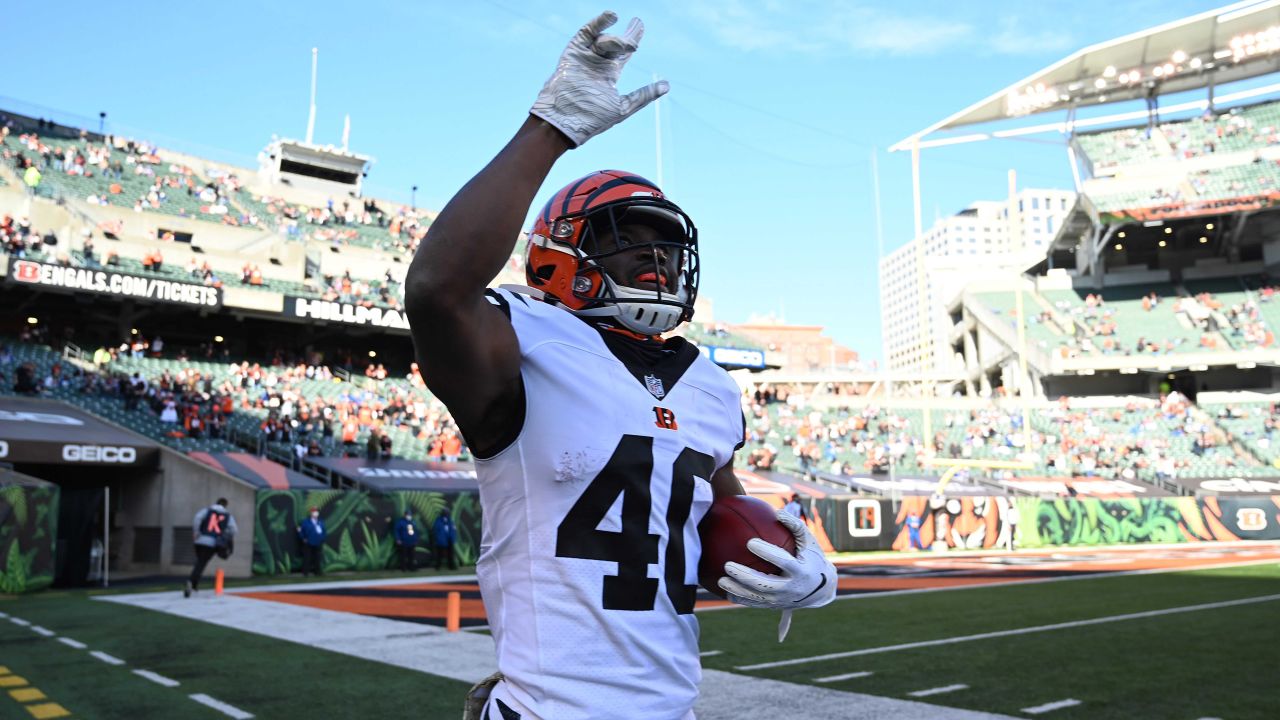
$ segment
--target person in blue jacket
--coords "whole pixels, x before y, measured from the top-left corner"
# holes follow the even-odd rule
[[[457,529],[450,515],[449,509],[442,509],[433,526],[433,537],[436,552],[435,561],[435,566],[437,570],[441,569],[443,561],[447,557],[450,569],[456,569],[457,565],[454,547],[457,540]]]
[[[400,569],[404,571],[412,571],[416,569],[415,560],[415,552],[421,533],[413,518],[413,514],[411,509],[406,508],[403,517],[396,522],[393,529],[395,541],[400,563]]]
[[[310,572],[318,576],[322,574],[321,563],[322,550],[327,536],[327,532],[317,507],[312,507],[309,512],[309,516],[299,525],[297,530],[302,550],[302,573],[305,578]]]

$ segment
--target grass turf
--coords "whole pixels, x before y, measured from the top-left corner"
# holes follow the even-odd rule
[[[1274,689],[1280,680],[1280,633],[1274,621],[1280,614],[1280,601],[1237,606],[757,670],[748,674],[813,685],[816,678],[869,670],[872,676],[821,685],[884,696],[908,697],[909,692],[954,684],[968,684],[968,689],[926,698],[926,702],[1017,715],[1024,708],[1073,697],[1084,704],[1050,713],[1054,720],[1084,718],[1185,717],[1276,718]],[[798,613],[786,644],[772,642],[778,614],[755,611],[702,613],[702,648],[723,653],[704,659],[704,666],[734,671],[736,666],[1243,598],[1280,594],[1280,564],[1188,572],[1128,576],[846,600],[816,611]]]
[[[1238,719],[1275,717],[1274,692],[1280,660],[1277,601],[765,669],[747,673],[810,685],[818,677],[871,670],[872,676],[821,685],[845,690],[906,698],[911,691],[960,683],[970,688],[925,699],[932,703],[1022,716],[1021,708],[1071,697],[1084,704],[1050,713],[1051,718],[1218,717]],[[265,718],[309,718],[331,714],[367,718],[408,711],[422,717],[454,717],[459,713],[464,683],[128,606],[92,601],[87,592],[51,592],[0,601],[0,609],[127,661],[119,668],[0,619],[0,662],[81,718],[225,717],[190,700],[188,693],[204,693]],[[787,643],[775,643],[776,613],[741,610],[701,613],[703,649],[722,651],[703,660],[705,666],[732,671],[749,664],[1280,593],[1280,564],[1201,571],[1102,578],[843,600],[823,609],[798,613]],[[164,688],[131,673],[141,667],[182,682],[179,688]],[[0,718],[27,716],[20,703],[0,694]]]
[[[81,718],[227,718],[187,698],[190,693],[204,693],[263,718],[382,717],[411,713],[418,717],[457,717],[468,686],[460,682],[129,606],[93,601],[83,592],[52,592],[0,602],[0,611],[28,620],[126,661],[126,666],[110,666],[91,657],[86,650],[77,650],[0,619],[0,662]],[[131,673],[133,669],[147,669],[180,682],[181,686],[167,689]],[[0,695],[0,717],[27,717],[17,702]]]

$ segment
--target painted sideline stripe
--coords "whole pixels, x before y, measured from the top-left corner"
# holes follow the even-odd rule
[[[193,700],[199,703],[216,710],[237,720],[247,720],[254,717],[254,715],[202,693],[188,695]]]
[[[7,613],[1,612],[0,613],[0,618],[5,618],[9,617]]]
[[[958,691],[968,689],[969,686],[965,684],[953,684],[950,685],[915,691],[908,693],[911,697],[924,697]]]
[[[90,651],[90,655],[106,663],[113,665],[122,665],[126,663],[124,661],[101,651],[95,651]]]
[[[1147,611],[1021,628],[871,648],[741,666],[736,666],[736,670],[747,671],[809,663],[821,661],[943,645],[1064,629],[1190,612],[1200,611],[1280,600],[1280,593],[1263,596]]]
[[[68,637],[60,637],[56,640],[59,642],[76,649],[86,649],[87,645]]]
[[[29,627],[32,631],[43,636],[47,637],[51,637],[57,634],[55,632],[41,626],[33,625]]]
[[[860,678],[871,676],[874,673],[870,671],[860,671],[837,675],[818,678],[814,678],[813,682],[822,683],[838,682],[844,680]]]
[[[181,684],[177,681],[166,677],[145,669],[135,669],[133,673],[151,681],[166,687],[175,687]]]
[[[23,626],[29,626],[32,624],[28,621],[17,617],[10,617],[10,622],[16,625]]]
[[[1082,704],[1081,701],[1074,699],[1065,699],[1022,709],[1021,712],[1036,715]]]
[[[701,651],[699,654],[700,657],[709,657],[719,655],[724,651],[718,650],[709,650],[707,651]]]

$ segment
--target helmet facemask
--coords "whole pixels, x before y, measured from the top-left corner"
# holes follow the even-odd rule
[[[588,304],[585,309],[573,311],[580,316],[616,318],[617,324],[642,335],[659,335],[692,318],[699,277],[696,227],[685,213],[672,203],[662,198],[632,197],[604,204],[579,215],[562,217],[552,224],[553,232],[567,222],[581,233],[577,245],[578,268],[573,280],[573,295]],[[630,284],[634,277],[615,277],[606,267],[612,258],[638,253],[652,261],[655,289],[636,287]],[[621,229],[633,225],[644,225],[656,230],[661,240],[625,243]],[[666,263],[660,262],[660,254],[669,258]],[[665,289],[658,278],[666,276]],[[607,246],[600,241],[613,238]]]

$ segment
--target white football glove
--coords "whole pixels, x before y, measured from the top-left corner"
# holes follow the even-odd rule
[[[636,50],[644,31],[643,24],[638,18],[633,18],[622,37],[601,33],[617,21],[616,13],[606,11],[580,29],[561,55],[556,70],[544,85],[530,111],[562,132],[577,146],[625,119],[668,91],[667,81],[659,81],[622,96],[618,94],[617,83],[624,65]]]
[[[776,575],[760,572],[735,562],[726,562],[725,567],[726,576],[717,581],[732,602],[749,607],[790,611],[795,609],[821,607],[832,601],[836,594],[836,571],[802,520],[784,511],[778,511],[777,518],[796,537],[796,556],[792,555],[782,548],[757,537],[748,541],[747,548],[754,554],[777,567],[781,573]]]

